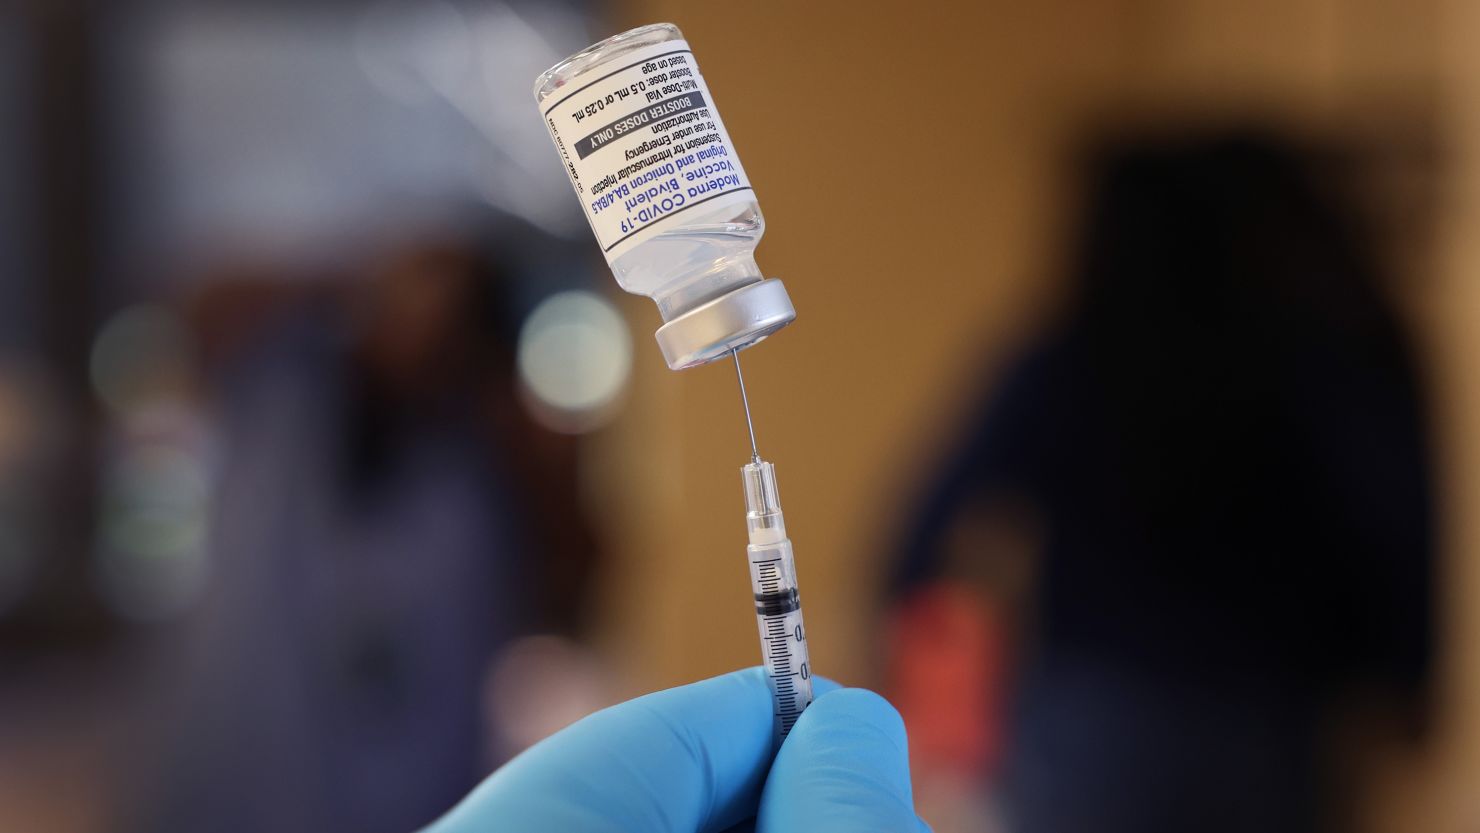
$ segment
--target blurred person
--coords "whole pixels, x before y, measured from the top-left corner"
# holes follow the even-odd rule
[[[1336,713],[1378,691],[1400,716],[1422,718],[1432,657],[1434,513],[1424,400],[1418,371],[1397,317],[1384,298],[1370,241],[1303,151],[1255,131],[1220,134],[1130,136],[1101,146],[1089,167],[1087,204],[1072,269],[1072,299],[1061,319],[1010,364],[927,497],[899,558],[896,586],[907,588],[901,635],[918,634],[920,621],[952,621],[919,610],[945,587],[976,586],[985,638],[955,625],[955,644],[991,653],[963,658],[969,668],[990,667],[994,680],[963,679],[992,714],[933,714],[934,723],[958,722],[958,737],[981,735],[981,721],[1008,721],[1006,757],[998,783],[1011,829],[1026,833],[1150,831],[1309,831],[1340,827],[1339,769],[1327,731]],[[897,676],[907,678],[917,639],[898,648]],[[1011,706],[987,696],[1013,670]]]
[[[140,829],[165,831],[407,831],[426,824],[470,789],[486,766],[479,688],[495,649],[518,633],[579,630],[589,568],[600,547],[576,499],[575,439],[546,431],[527,418],[516,400],[514,345],[518,324],[508,301],[509,287],[497,261],[464,245],[425,244],[394,251],[376,261],[368,282],[286,282],[251,274],[215,282],[190,307],[206,353],[223,448],[211,541],[212,585],[199,613],[187,623],[189,650],[181,697],[167,705],[170,735],[161,782],[145,790]]]

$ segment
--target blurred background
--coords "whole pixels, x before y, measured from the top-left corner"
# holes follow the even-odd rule
[[[1455,0],[1055,0],[1035,3],[521,2],[490,0],[8,0],[0,8],[0,821],[4,831],[409,831],[433,819],[501,761],[573,719],[617,700],[756,663],[736,473],[748,453],[734,377],[724,365],[670,373],[649,336],[660,322],[651,302],[616,291],[542,129],[529,90],[536,74],[583,46],[640,23],[673,20],[692,44],[769,218],[760,265],[788,282],[800,322],[744,357],[761,452],[776,463],[798,558],[813,662],[821,674],[887,693],[909,724],[918,807],[938,831],[1480,830],[1480,519],[1480,235],[1480,8]]]

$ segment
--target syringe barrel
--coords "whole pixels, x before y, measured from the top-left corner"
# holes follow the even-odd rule
[[[775,482],[774,468],[769,462],[757,461],[742,467],[747,503],[747,520],[750,542],[747,550],[764,666],[774,697],[776,709],[776,740],[778,744],[785,738],[802,712],[814,699],[806,637],[797,585],[792,545],[787,538]]]

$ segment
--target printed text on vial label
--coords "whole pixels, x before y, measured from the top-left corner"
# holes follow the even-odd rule
[[[726,193],[748,190],[749,184],[709,98],[707,88],[694,66],[691,54],[682,49],[644,59],[558,104],[549,115],[549,124],[568,171],[603,249],[608,252],[661,219]]]

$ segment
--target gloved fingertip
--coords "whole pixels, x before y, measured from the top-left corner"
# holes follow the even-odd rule
[[[818,699],[811,708],[822,710],[811,717],[813,721],[825,719],[850,722],[858,726],[867,726],[877,731],[901,751],[907,750],[907,734],[903,720],[898,711],[887,699],[872,691],[860,688],[840,688]]]
[[[802,714],[775,759],[763,790],[757,828],[762,832],[804,830],[820,833],[854,833],[858,831],[919,831],[920,823],[914,811],[910,780],[905,726],[897,711],[887,700],[869,690],[844,688],[822,695]]]
[[[829,678],[817,676],[812,677],[813,683],[814,698],[839,690],[843,687],[841,684]]]
[[[773,757],[773,709],[769,683],[762,669],[753,668],[651,694],[596,712],[530,748],[487,779],[439,823],[438,831],[512,830],[723,830],[754,814],[758,797]]]

